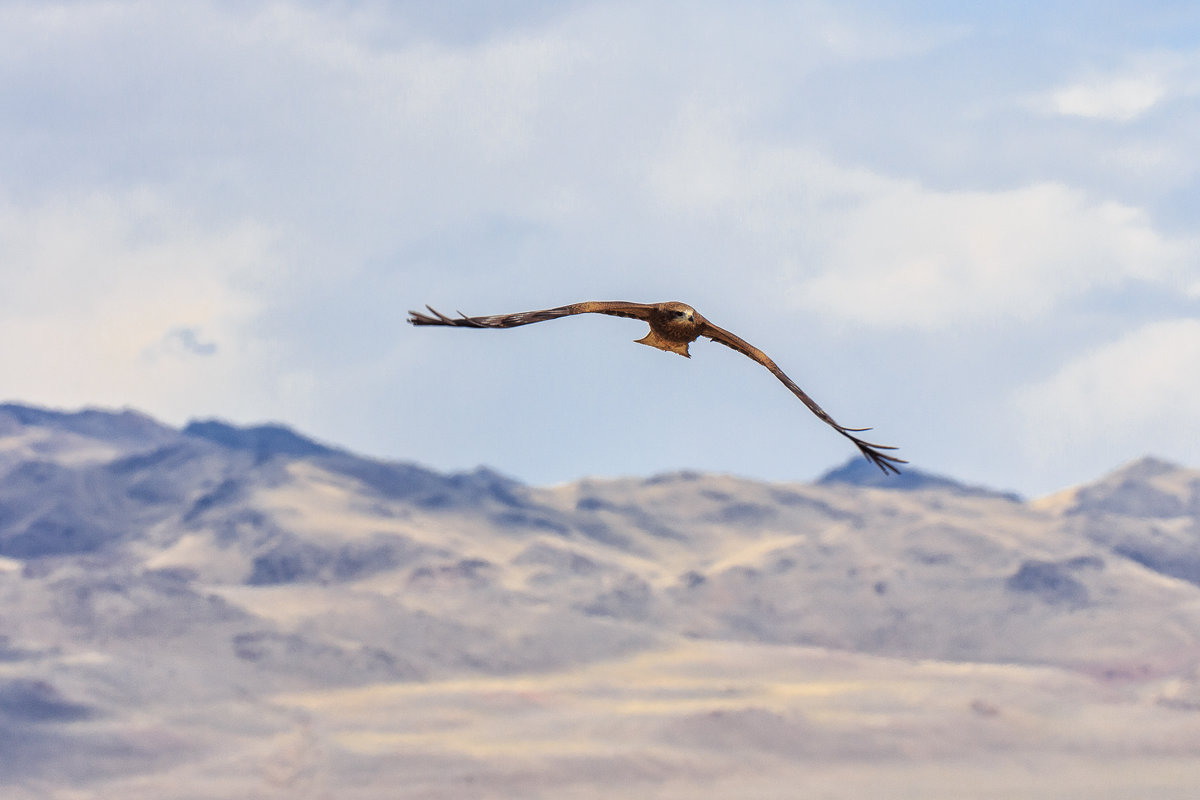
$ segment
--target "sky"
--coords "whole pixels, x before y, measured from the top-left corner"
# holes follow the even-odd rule
[[[1200,4],[1147,1],[974,3],[904,0],[816,2],[467,2],[0,0],[0,399],[61,408],[134,408],[174,425],[215,417],[242,424],[272,421],[365,454],[457,471],[483,465],[536,485],[691,468],[777,481],[809,481],[857,453],[756,363],[703,339],[687,359],[630,343],[646,331],[637,321],[590,315],[502,331],[410,327],[405,312],[424,306],[482,316],[590,300],[682,301],[764,350],[842,424],[862,427],[921,469],[1034,497],[1090,480],[1145,454],[1200,467]]]

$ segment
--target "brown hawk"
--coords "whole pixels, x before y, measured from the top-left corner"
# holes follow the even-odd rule
[[[689,357],[688,345],[700,337],[706,337],[740,352],[767,368],[819,418],[855,444],[864,456],[885,472],[899,473],[897,465],[908,462],[880,451],[897,449],[867,442],[852,434],[866,431],[870,428],[850,428],[840,425],[783,372],[765,353],[734,334],[712,323],[688,305],[678,302],[668,302],[649,304],[615,301],[597,301],[580,303],[542,310],[478,317],[448,317],[426,305],[432,316],[413,311],[408,321],[414,325],[434,325],[479,328],[510,328],[585,313],[596,313],[642,320],[650,325],[649,334],[636,342]]]

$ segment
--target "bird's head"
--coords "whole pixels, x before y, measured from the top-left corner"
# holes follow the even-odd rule
[[[667,313],[669,322],[683,322],[694,323],[697,315],[693,308],[685,304],[677,302],[663,304]]]

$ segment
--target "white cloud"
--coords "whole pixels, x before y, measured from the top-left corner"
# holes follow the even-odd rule
[[[1167,95],[1167,86],[1156,76],[1127,76],[1093,81],[1069,85],[1053,91],[1049,97],[1050,107],[1054,112],[1062,115],[1127,122],[1136,118],[1158,105]]]
[[[224,228],[209,228],[189,219],[153,192],[134,192],[117,195],[93,194],[64,198],[32,208],[0,203],[0,295],[0,338],[12,345],[0,351],[0,370],[10,385],[21,386],[21,399],[72,406],[81,400],[118,405],[132,403],[177,420],[198,398],[239,390],[234,375],[249,368],[243,359],[254,344],[245,340],[243,327],[261,307],[256,293],[277,279],[272,273],[277,263],[273,234],[252,222]],[[186,355],[210,354],[202,366]]]
[[[1123,123],[1139,119],[1153,110],[1162,108],[1183,98],[1194,97],[1200,92],[1200,53],[1177,50],[1159,50],[1128,53],[1120,56],[1120,66],[1108,71],[1088,70],[1066,83],[1034,97],[1029,104],[1033,109],[1047,114]]]
[[[158,358],[162,357],[173,358],[196,356],[201,356],[205,357],[214,355],[219,349],[214,341],[205,340],[201,330],[196,327],[175,327],[169,331],[156,343],[144,351],[149,358]]]
[[[773,267],[792,304],[815,314],[861,326],[936,330],[973,323],[1037,318],[1084,292],[1138,282],[1166,285],[1169,291],[1186,294],[1187,276],[1200,253],[1198,240],[1173,238],[1157,229],[1146,211],[1114,200],[1098,200],[1079,190],[1053,181],[994,191],[933,189],[918,183],[836,164],[821,155],[798,147],[767,147],[741,137],[695,111],[680,124],[681,135],[667,149],[651,178],[661,203],[672,212],[729,228]]]
[[[800,302],[812,309],[838,314],[859,323],[936,329],[976,321],[1035,318],[1055,309],[1065,300],[1091,290],[1117,287],[1128,281],[1176,283],[1197,252],[1196,242],[1174,240],[1156,230],[1145,211],[1114,201],[1096,201],[1077,190],[1053,182],[1000,191],[936,191],[906,182],[882,180],[833,226],[835,235],[826,240],[827,266],[820,275],[802,282],[796,293]]]
[[[1076,474],[1091,476],[1087,464],[1109,465],[1150,453],[1190,461],[1195,459],[1195,442],[1200,439],[1200,348],[1200,319],[1184,318],[1150,323],[1072,360],[1050,378],[1015,392],[1014,403],[1025,429],[1024,449],[1034,464],[1071,462]]]

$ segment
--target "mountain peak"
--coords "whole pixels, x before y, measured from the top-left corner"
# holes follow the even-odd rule
[[[1154,456],[1145,456],[1119,468],[1108,476],[1110,480],[1116,478],[1127,480],[1147,480],[1168,473],[1184,469],[1179,465]]]
[[[817,485],[847,485],[908,491],[931,489],[949,490],[957,494],[976,496],[988,496],[1020,501],[1020,497],[1016,493],[998,491],[987,487],[968,485],[943,476],[907,466],[900,475],[886,475],[865,459],[854,457],[842,465],[827,472],[816,481]]]
[[[1147,456],[1123,466],[1098,481],[1071,490],[1062,504],[1064,512],[1076,514],[1116,514],[1124,516],[1164,518],[1194,514],[1200,511],[1200,496],[1197,492],[1200,479],[1196,472],[1159,458]]]
[[[87,407],[77,411],[67,411],[36,407],[15,403],[1,403],[0,408],[0,427],[17,426],[25,427],[36,426],[64,431],[103,440],[124,440],[129,439],[157,441],[174,434],[171,429],[147,415],[129,408],[115,411]]]
[[[247,427],[241,427],[216,419],[191,421],[183,430],[184,435],[207,440],[231,449],[253,452],[260,461],[275,455],[294,456],[298,457],[333,454],[339,451],[297,433],[286,426],[273,423]]]

